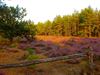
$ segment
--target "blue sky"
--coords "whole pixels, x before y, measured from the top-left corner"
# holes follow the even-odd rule
[[[40,21],[45,22],[43,21],[50,20],[52,21],[56,15],[61,15],[61,16],[73,13],[74,11],[75,10],[80,11],[80,10],[85,8],[89,6],[90,6],[95,9],[95,8],[100,9],[100,0],[5,0],[5,1],[8,5],[13,6],[20,5],[18,6],[26,8],[27,12],[27,16],[24,18],[28,20],[29,19],[35,22],[36,23]]]

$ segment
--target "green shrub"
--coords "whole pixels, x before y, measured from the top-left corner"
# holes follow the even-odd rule
[[[26,49],[29,53],[30,54],[35,54],[35,50],[32,48],[28,48]]]

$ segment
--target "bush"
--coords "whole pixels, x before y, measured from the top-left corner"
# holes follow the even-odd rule
[[[29,53],[30,54],[35,54],[35,50],[32,48],[26,48],[26,49]]]

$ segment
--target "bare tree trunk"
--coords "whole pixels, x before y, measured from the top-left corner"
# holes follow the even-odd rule
[[[0,69],[9,68],[23,67],[30,66],[31,65],[43,63],[56,61],[63,60],[69,61],[69,60],[74,58],[72,57],[76,58],[74,57],[78,58],[82,59],[82,58],[86,57],[86,55],[82,53],[78,54],[76,54],[65,56],[56,57],[44,59],[40,59],[29,61],[24,61],[19,63],[7,64],[0,64]]]

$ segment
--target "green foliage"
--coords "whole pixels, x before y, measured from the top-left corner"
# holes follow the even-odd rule
[[[45,30],[44,28],[45,33],[43,34],[48,35],[52,35],[52,25],[51,21],[47,20],[44,24],[44,26]]]
[[[52,22],[50,21],[49,20],[43,23],[40,23],[40,22],[36,25],[37,33],[35,34],[40,35],[51,35],[66,36],[75,36],[90,37],[100,37],[100,11],[96,9],[97,10],[93,10],[89,5],[89,7],[81,10],[81,12],[79,12],[75,11],[72,15],[68,15],[60,16],[61,15],[56,16]]]
[[[12,7],[8,7],[8,6],[4,4],[5,5],[0,5],[0,12],[1,10],[0,15],[0,32],[3,37],[8,38],[11,42],[13,38],[14,37],[18,36],[17,32],[17,28],[18,30],[20,26],[19,23],[19,18],[20,20],[23,16],[21,14],[23,13],[24,16],[24,10],[23,8],[19,8],[18,5],[16,8]],[[20,10],[21,10],[21,11],[20,12]],[[21,15],[19,15],[19,14],[20,14]]]
[[[39,22],[36,26],[36,31],[37,29],[36,34],[39,35],[44,35],[45,33],[45,29],[43,28],[45,28],[43,23]]]
[[[35,50],[32,48],[27,48],[26,50],[28,51],[30,55],[35,54]]]
[[[29,60],[39,59],[39,56],[35,55],[30,55],[26,58]]]
[[[54,34],[55,35],[63,35],[63,27],[64,29],[62,18],[60,15],[58,17],[57,15],[55,19],[54,17],[54,20],[52,24],[54,24],[52,26]]]
[[[27,61],[28,60],[40,59],[46,58],[47,57],[43,55],[39,55],[33,54],[34,55],[30,55],[27,57]]]
[[[34,37],[36,34],[36,27],[33,22],[29,20],[30,21],[26,21],[26,24],[25,29],[27,29],[27,33],[25,30],[24,36],[28,39],[30,40],[34,39]]]
[[[13,38],[18,37],[25,37],[29,40],[31,41],[36,34],[39,35],[48,35],[65,36],[74,36],[95,37],[99,37],[100,35],[100,11],[96,9],[97,10],[93,10],[90,6],[87,8],[81,10],[81,12],[79,12],[75,11],[73,14],[69,15],[59,16],[61,15],[56,16],[52,22],[48,20],[45,22],[44,23],[40,22],[39,23],[35,25],[34,22],[30,21],[31,20],[27,21],[23,21],[24,16],[26,16],[26,10],[23,8],[18,7],[20,6],[13,7],[9,7],[5,4],[1,2],[0,3],[0,12],[1,10],[0,15],[0,35],[4,37],[4,38],[8,38],[11,42],[13,39]]]
[[[18,37],[26,36],[30,36],[31,34],[32,38],[35,34],[35,30],[33,29],[35,29],[34,25],[31,24],[33,23],[28,23],[25,21],[23,21],[24,16],[26,16],[26,9],[22,8],[21,8],[18,6],[14,7],[10,7],[5,4],[1,3],[0,4],[0,35],[5,38],[10,39],[8,40],[13,41],[13,38]]]

